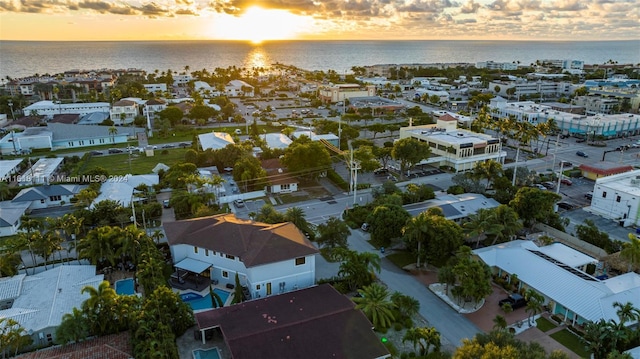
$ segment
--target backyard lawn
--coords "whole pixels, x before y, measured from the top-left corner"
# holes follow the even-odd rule
[[[177,163],[184,162],[185,154],[189,149],[177,148],[166,150],[166,154],[162,154],[165,150],[155,150],[155,156],[149,157],[143,154],[136,153],[131,155],[131,160],[129,164],[129,154],[119,154],[104,156],[94,156],[90,158],[82,170],[82,174],[86,173],[91,170],[97,167],[101,167],[108,170],[109,175],[142,174],[147,174],[152,173],[152,169],[159,163],[163,163],[170,167]]]
[[[590,353],[585,350],[585,345],[578,336],[572,333],[567,329],[565,329],[550,335],[554,339],[563,345],[567,348],[583,358],[590,358]]]

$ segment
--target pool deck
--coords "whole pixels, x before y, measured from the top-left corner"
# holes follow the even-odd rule
[[[219,333],[214,335],[213,339],[207,339],[206,344],[203,344],[201,339],[196,339],[194,336],[194,331],[198,331],[197,325],[188,329],[181,337],[177,338],[177,343],[180,359],[193,359],[193,350],[200,349],[210,349],[216,347],[218,348],[222,359],[231,359],[231,354],[226,345],[222,337]]]

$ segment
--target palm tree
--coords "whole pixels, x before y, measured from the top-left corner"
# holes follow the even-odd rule
[[[335,258],[342,261],[339,268],[338,276],[345,278],[351,290],[368,285],[373,281],[376,272],[380,272],[380,268],[381,259],[376,253],[368,252],[360,253],[346,249],[340,248],[334,249]]]
[[[157,244],[159,244],[160,240],[164,237],[164,233],[162,230],[158,229],[156,229],[150,236],[154,241]]]
[[[500,205],[492,210],[493,214],[493,219],[497,227],[495,227],[496,231],[493,232],[494,238],[492,245],[496,244],[498,242],[504,242],[511,239],[523,226],[522,222],[520,220],[516,211],[512,207],[505,205]]]
[[[77,248],[77,242],[79,233],[82,228],[85,217],[76,217],[75,215],[67,213],[61,219],[62,224],[62,228],[67,237],[73,240],[72,248]],[[76,258],[79,260],[77,253],[76,254]],[[69,255],[70,250],[67,254]]]
[[[70,342],[78,342],[86,338],[89,334],[89,324],[81,309],[73,308],[71,313],[64,314],[60,325],[56,330],[56,344],[66,344]]]
[[[468,235],[470,237],[476,237],[476,247],[478,247],[481,240],[487,234],[494,234],[500,231],[501,229],[499,225],[495,223],[495,218],[494,211],[485,208],[481,208],[476,213],[469,216],[469,221],[465,222],[462,227]]]
[[[513,120],[510,121],[511,125],[511,137],[517,141],[518,143],[513,171],[512,185],[515,186],[515,182],[517,170],[518,161],[520,150],[522,145],[528,145],[532,138],[535,136],[537,137],[538,133],[535,127],[530,122]]]
[[[529,314],[528,319],[528,323],[531,327],[531,321],[538,313],[542,312],[542,305],[544,301],[544,297],[540,294],[532,289],[528,289],[526,293],[525,292],[525,297],[527,301],[526,310]]]
[[[497,330],[505,330],[507,326],[507,322],[504,316],[497,314],[493,320],[494,324],[493,328]]]
[[[312,234],[310,227],[305,217],[305,213],[303,209],[299,207],[291,207],[286,210],[285,215],[286,220],[295,224],[297,228],[306,233]]]
[[[640,263],[640,239],[631,233],[628,235],[629,241],[623,244],[623,248],[620,252],[620,256],[625,259],[628,263],[628,272],[631,272],[634,267]]]
[[[111,142],[114,143],[115,143],[115,136],[118,132],[117,128],[113,125],[109,127],[108,132],[111,138]],[[127,116],[123,113],[121,115]]]
[[[414,346],[414,350],[420,347],[420,355],[423,356],[428,354],[430,347],[434,346],[435,352],[439,352],[441,344],[440,334],[435,328],[431,327],[430,328],[424,327],[414,327],[407,330],[402,340],[403,344],[406,341],[411,341]]]
[[[374,283],[359,290],[361,297],[354,297],[353,300],[356,304],[356,309],[361,309],[374,326],[378,328],[388,328],[392,323],[394,319],[393,310],[393,303],[388,299],[389,295],[387,289],[378,283]]]
[[[408,220],[406,224],[402,229],[402,233],[408,240],[417,244],[417,248],[416,261],[417,259],[416,267],[420,269],[420,258],[423,254],[421,249],[422,245],[426,238],[426,233],[429,229],[428,228],[429,221],[425,212],[419,213],[419,215]]]
[[[96,265],[100,262],[105,261],[109,263],[113,266],[115,265],[115,256],[116,254],[114,250],[117,246],[118,241],[123,230],[118,227],[103,226],[105,227],[98,227],[88,232],[86,237],[80,240],[78,244],[77,251],[78,257],[88,259],[92,264]]]
[[[628,322],[632,322],[635,321],[640,320],[640,309],[634,307],[632,303],[630,302],[623,303],[619,302],[614,302],[612,307],[617,308],[616,313],[620,321],[620,324],[623,325]]]
[[[410,296],[401,293],[396,291],[391,296],[391,300],[394,305],[403,318],[410,318],[419,311],[420,306],[420,302],[416,299]]]
[[[89,298],[83,302],[83,311],[87,314],[93,334],[100,335],[108,334],[107,330],[113,321],[114,320],[112,311],[117,297],[115,290],[110,287],[109,281],[102,281],[97,288],[90,286],[83,287],[81,291],[82,294],[89,293]]]

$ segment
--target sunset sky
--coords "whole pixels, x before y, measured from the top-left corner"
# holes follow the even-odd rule
[[[303,39],[323,40],[327,39],[486,40],[613,40],[640,39],[640,0],[352,0],[228,0],[118,1],[100,0],[0,0],[0,40],[240,40]]]

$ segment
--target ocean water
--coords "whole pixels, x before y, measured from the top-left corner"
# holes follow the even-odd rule
[[[477,62],[482,61],[533,63],[537,60],[552,59],[568,59],[581,60],[588,64],[601,64],[611,60],[621,63],[640,63],[640,40],[623,41],[564,42],[533,41],[272,41],[256,45],[247,42],[233,41],[143,41],[121,42],[52,42],[0,41],[0,78],[29,76],[35,74],[53,74],[75,69],[84,70],[106,68],[118,69],[139,68],[149,72],[166,70],[183,71],[187,65],[190,71],[205,69],[225,68],[231,66],[248,68],[269,66],[275,62],[295,66],[309,70],[334,70],[340,73],[348,72],[354,66],[385,64]]]

